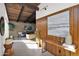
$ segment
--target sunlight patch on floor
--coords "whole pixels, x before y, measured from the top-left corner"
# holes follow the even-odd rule
[[[38,49],[38,48],[37,44],[26,44],[26,46],[30,49]]]
[[[27,40],[14,40],[14,42],[22,42],[30,49],[41,49],[40,46],[39,48],[35,41]]]
[[[13,40],[13,42],[18,42],[29,43],[37,43],[35,41],[29,40]]]
[[[24,42],[26,46],[30,49],[39,49],[38,44],[37,46],[36,42],[29,40],[26,41],[22,40],[22,42]],[[28,44],[27,45],[27,43],[28,43]]]
[[[37,45],[35,41],[29,40],[14,40],[13,49],[14,47],[14,56],[51,56],[53,55],[48,52],[47,51],[43,53],[42,52],[41,48]]]

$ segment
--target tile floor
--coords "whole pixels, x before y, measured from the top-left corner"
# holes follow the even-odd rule
[[[14,56],[54,56],[48,52],[46,52],[42,53],[41,48],[38,47],[36,43],[36,42],[29,40],[16,40],[12,41],[14,42],[13,46],[14,52]]]

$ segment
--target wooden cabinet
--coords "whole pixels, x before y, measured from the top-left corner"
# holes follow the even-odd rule
[[[46,45],[47,49],[47,51],[48,51],[53,54],[52,49],[53,51],[53,46],[52,45],[47,43],[47,47]],[[54,55],[55,55],[55,54],[54,53]]]
[[[71,54],[71,52],[65,49],[61,46],[54,43],[47,42],[47,50],[53,54],[53,55],[60,56],[70,56]]]
[[[58,46],[57,47],[57,55],[60,56],[64,56],[65,55],[64,50],[64,49]]]
[[[64,38],[62,37],[60,37],[49,35],[47,36],[47,40],[53,42],[57,44],[61,44],[60,45],[64,42]]]
[[[40,35],[38,35],[40,39],[37,41],[42,41],[38,44],[42,43],[41,47],[42,46],[44,49],[45,47],[45,41],[47,38],[47,17],[45,17],[36,21],[36,25],[37,33]]]
[[[67,50],[65,50],[65,56],[71,56],[71,52]]]

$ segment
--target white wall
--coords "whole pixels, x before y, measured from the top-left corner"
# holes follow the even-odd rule
[[[2,37],[0,33],[0,55],[3,55],[4,51],[4,48],[3,44],[5,43],[5,39],[9,36],[9,32],[8,28],[9,30],[8,23],[8,19],[5,6],[3,3],[0,3],[0,17],[3,16],[4,17],[5,25],[5,33]]]
[[[72,6],[79,4],[77,3],[42,3],[37,7],[39,7],[39,11],[36,11],[36,19],[43,17],[52,13],[54,13],[63,9],[68,8]],[[47,9],[47,10],[42,9],[45,7],[48,6]]]
[[[23,32],[24,31],[24,27],[26,24],[26,23],[13,21],[9,21],[15,25],[15,28],[9,32],[9,34],[15,36],[13,37],[17,37],[18,36],[18,32]]]

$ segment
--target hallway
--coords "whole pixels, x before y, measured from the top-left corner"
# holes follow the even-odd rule
[[[13,43],[14,41],[13,47],[14,51],[14,55],[12,56],[51,56],[53,55],[48,52],[46,52],[42,53],[41,48],[38,47],[36,43],[36,42],[29,40],[14,40]]]

